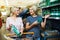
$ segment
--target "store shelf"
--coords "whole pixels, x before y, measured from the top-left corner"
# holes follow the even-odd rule
[[[47,8],[56,6],[60,6],[60,2],[59,4],[56,4],[44,7],[40,7],[43,9]]]
[[[60,19],[59,17],[49,17],[49,19]]]
[[[60,19],[60,17],[50,17],[47,19],[58,19],[56,20]],[[44,18],[43,16],[42,18]]]

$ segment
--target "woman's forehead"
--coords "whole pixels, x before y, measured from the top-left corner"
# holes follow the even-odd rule
[[[32,10],[34,9],[30,8],[28,9]]]
[[[33,10],[31,7],[29,10]]]
[[[15,11],[20,9],[17,8],[14,9]]]

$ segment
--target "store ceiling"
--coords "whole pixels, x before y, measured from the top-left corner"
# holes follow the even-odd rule
[[[0,6],[16,6],[25,7],[29,5],[35,4],[40,2],[40,0],[0,0]]]

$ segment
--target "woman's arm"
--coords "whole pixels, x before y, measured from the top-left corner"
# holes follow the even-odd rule
[[[34,22],[30,25],[28,24],[30,23],[26,23],[26,29],[29,29],[37,25],[39,23],[36,21]]]
[[[30,29],[31,27],[28,22],[27,24],[26,22],[26,30]]]
[[[41,27],[44,28],[45,28],[46,23],[46,19],[44,19],[44,22],[41,22]]]
[[[21,17],[20,24],[21,30],[20,31],[22,35],[24,30],[23,23],[22,18]]]
[[[9,18],[7,18],[6,23],[6,29],[9,31],[11,31],[11,25],[9,25]]]
[[[42,29],[43,28],[45,28],[46,23],[46,19],[51,15],[45,15],[45,17],[44,22],[41,22]]]
[[[26,22],[26,30],[30,29],[30,28],[34,27],[38,24],[37,20],[30,24],[30,17],[27,17]]]

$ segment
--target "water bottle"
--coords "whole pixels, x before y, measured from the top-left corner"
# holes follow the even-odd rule
[[[21,36],[21,32],[19,32],[19,31],[13,24],[12,27],[11,27],[15,34],[19,37]]]

